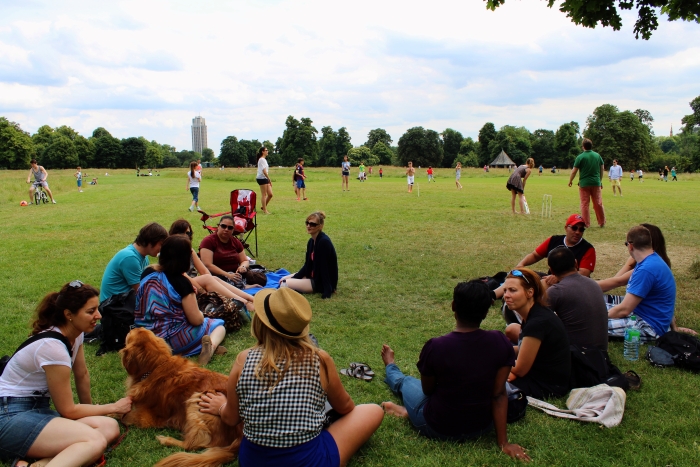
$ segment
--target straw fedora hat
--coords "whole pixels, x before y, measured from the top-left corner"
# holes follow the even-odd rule
[[[255,314],[270,330],[289,339],[298,339],[307,336],[309,332],[309,325],[312,315],[312,311],[309,303],[300,293],[286,287],[278,289],[264,289],[255,294],[254,298]]]

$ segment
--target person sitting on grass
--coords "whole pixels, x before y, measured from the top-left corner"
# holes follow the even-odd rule
[[[167,238],[162,244],[158,264],[145,269],[136,296],[136,305],[134,320],[136,326],[148,329],[165,340],[172,349],[173,353],[185,356],[199,355],[198,364],[203,365],[208,364],[214,353],[223,354],[227,349],[218,346],[224,340],[226,333],[223,320],[206,318],[198,308],[194,286],[183,274],[189,270],[192,247],[188,238],[183,235],[174,235]]]
[[[64,285],[59,292],[52,292],[45,296],[37,309],[30,335],[37,336],[49,330],[60,334],[30,343],[14,354],[0,376],[0,458],[16,458],[12,465],[20,467],[29,465],[25,458],[43,459],[30,465],[39,466],[51,465],[75,467],[92,464],[102,457],[107,446],[120,436],[118,421],[107,416],[113,414],[127,414],[131,409],[131,399],[127,397],[111,404],[93,404],[90,387],[90,378],[85,360],[83,341],[84,333],[92,331],[101,317],[98,307],[98,291],[93,287],[76,280]],[[71,388],[72,372],[79,403],[74,403],[74,394]],[[55,411],[49,406],[52,401]]]
[[[280,279],[280,287],[288,287],[302,293],[322,293],[322,299],[330,298],[337,288],[338,278],[338,265],[336,251],[329,237],[323,231],[325,216],[324,212],[314,212],[308,216],[305,223],[307,231],[311,237],[308,242],[304,265],[298,272],[292,275],[288,275]]]
[[[200,244],[199,249],[201,259],[204,265],[212,274],[233,285],[237,282],[241,280],[243,274],[248,270],[249,264],[249,260],[245,253],[243,243],[235,236],[234,218],[230,215],[225,215],[220,218],[217,230],[203,239]]]
[[[343,386],[333,361],[329,354],[315,346],[309,336],[309,326],[312,316],[310,304],[302,295],[288,288],[261,290],[255,297],[256,311],[251,324],[251,334],[257,340],[256,345],[241,352],[235,360],[229,376],[227,396],[220,393],[206,393],[201,396],[200,411],[216,416],[231,427],[243,423],[243,437],[238,455],[238,464],[242,467],[258,466],[277,467],[332,467],[345,466],[357,450],[368,440],[381,424],[384,414],[377,404],[356,405]],[[329,426],[325,424],[325,409],[329,404],[340,417]]]
[[[553,311],[546,307],[546,293],[538,274],[524,267],[510,271],[506,278],[504,286],[504,300],[508,307],[522,318],[521,338],[514,350],[517,356],[516,364],[512,369],[508,378],[509,383],[523,391],[526,395],[541,399],[554,396],[562,396],[568,393],[571,370],[571,359],[569,339],[565,328],[562,322]]]
[[[479,328],[493,302],[488,285],[478,280],[456,284],[453,295],[452,307],[456,324],[454,331],[442,336],[428,340],[421,352],[417,366],[421,375],[421,380],[403,374],[395,362],[393,350],[385,343],[381,353],[386,369],[386,382],[394,393],[402,398],[404,406],[385,401],[382,405],[387,414],[409,419],[421,435],[440,440],[460,441],[479,437],[495,428],[497,442],[502,451],[512,457],[526,461],[531,460],[520,445],[509,443],[507,437],[507,405],[506,380],[514,363],[514,348],[500,331],[487,331]]]

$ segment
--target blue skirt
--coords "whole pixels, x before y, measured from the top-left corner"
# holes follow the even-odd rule
[[[46,425],[55,418],[60,418],[60,414],[50,409],[48,397],[0,397],[0,459],[11,459],[15,457],[24,458],[28,451]]]
[[[287,448],[274,448],[257,445],[244,437],[241,443],[238,457],[239,467],[340,467],[340,461],[339,452],[335,440],[327,430],[322,430],[319,436],[303,444]]]

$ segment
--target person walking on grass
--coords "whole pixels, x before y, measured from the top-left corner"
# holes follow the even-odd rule
[[[644,174],[642,169],[641,168],[637,170],[637,172],[638,178],[641,184],[644,180],[643,179],[643,174]]]
[[[269,166],[266,159],[269,150],[265,147],[261,147],[257,153],[257,166],[258,168],[256,177],[256,181],[260,187],[261,191],[262,205],[263,211],[266,215],[271,213],[266,209],[272,197],[273,197],[272,184],[269,174]]]
[[[678,181],[677,178],[676,168],[674,167],[672,167],[671,172],[672,177],[672,181]]]
[[[187,173],[187,189],[191,192],[192,196],[192,202],[188,210],[192,213],[195,209],[199,210],[198,201],[198,197],[201,180],[201,171],[197,170],[197,161],[191,161],[190,165],[190,169]]]
[[[457,162],[455,169],[456,179],[456,185],[457,189],[462,189],[463,187],[460,182],[461,177],[461,173],[462,167],[461,162]]]
[[[408,162],[408,165],[406,173],[407,176],[408,190],[409,193],[412,193],[414,182],[415,173],[415,169],[413,166],[412,162]]]
[[[345,155],[341,164],[341,174],[342,178],[341,187],[344,191],[349,191],[349,183],[350,167],[351,165],[348,159],[348,155]]]
[[[613,191],[613,196],[616,196],[616,190],[619,191],[621,197],[623,197],[621,187],[621,180],[623,173],[622,167],[618,165],[617,160],[613,160],[613,165],[609,169],[609,180],[611,184]]]
[[[571,187],[574,179],[579,171],[579,190],[581,214],[587,228],[590,226],[590,203],[592,198],[597,221],[600,227],[604,227],[606,222],[605,214],[602,195],[602,179],[604,171],[604,163],[601,156],[592,150],[592,140],[585,138],[582,145],[583,151],[576,159],[574,163],[574,167],[571,173],[568,186]]]
[[[435,182],[435,180],[433,174],[434,174],[433,170],[431,166],[429,166],[427,170],[427,172],[428,182],[432,181]]]
[[[83,192],[82,187],[82,176],[81,167],[79,166],[78,165],[76,173],[74,175],[76,179],[77,184],[78,192]]]
[[[304,173],[304,159],[299,157],[295,170],[296,179],[295,182],[295,189],[297,196],[296,200],[299,201],[301,197],[303,200],[307,200],[305,193],[305,179],[306,177]]]
[[[365,171],[365,167],[364,162],[361,162],[359,166],[359,179],[362,183],[366,178]]]

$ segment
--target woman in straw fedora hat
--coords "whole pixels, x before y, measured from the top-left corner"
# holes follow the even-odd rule
[[[200,404],[202,412],[219,415],[226,424],[234,426],[242,421],[244,436],[240,446],[238,463],[242,467],[258,465],[291,467],[300,466],[334,467],[346,465],[352,456],[378,428],[383,418],[383,409],[375,404],[356,405],[342,385],[332,358],[324,351],[314,346],[309,337],[309,325],[312,315],[311,307],[304,297],[290,288],[264,289],[255,295],[255,312],[251,325],[251,333],[257,340],[257,345],[240,353],[237,357],[230,374],[226,396],[220,393],[202,395]],[[326,400],[341,417],[324,429]]]

